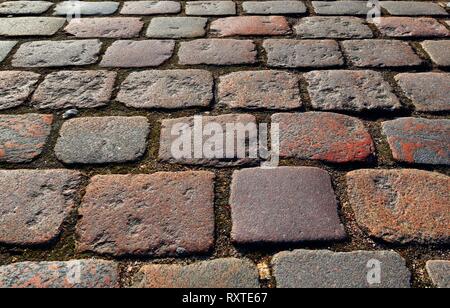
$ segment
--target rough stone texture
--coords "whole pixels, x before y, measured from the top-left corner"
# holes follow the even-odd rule
[[[431,260],[426,263],[426,269],[434,285],[439,288],[443,288],[447,289],[450,288],[450,261],[440,260]]]
[[[355,17],[326,17],[315,16],[311,17],[306,17],[301,19],[294,27],[297,36],[304,38],[369,38],[373,37],[372,31],[363,19]]]
[[[35,92],[32,99],[32,105],[40,109],[61,109],[73,107],[80,108],[92,108],[107,105],[111,97],[114,86],[115,79],[117,74],[115,72],[101,71],[60,71],[48,74],[44,80],[39,86]]]
[[[178,54],[180,64],[187,65],[196,65],[200,64],[215,65],[225,65],[248,64],[257,63],[257,54],[256,45],[250,40],[220,39],[200,39],[188,42],[181,42]]]
[[[381,22],[374,25],[378,28],[382,35],[389,37],[401,37],[444,37],[449,36],[449,32],[444,25],[440,24],[436,19],[430,18],[394,17],[381,17]]]
[[[449,177],[439,173],[411,169],[389,170],[367,170],[354,171],[347,174],[348,196],[358,224],[371,236],[392,243],[415,243],[426,244],[439,243],[448,244],[450,240],[450,214],[448,206],[450,182]]]
[[[146,15],[167,14],[175,14],[181,12],[181,6],[180,2],[172,1],[127,1],[123,3],[123,7],[120,13],[124,15]]]
[[[18,71],[0,71],[0,110],[8,109],[22,105],[25,101],[30,95],[35,88],[39,79],[40,75],[32,72]]]
[[[235,15],[237,11],[236,8],[236,4],[232,1],[191,1],[186,3],[186,15],[203,16],[218,16],[231,15]]]
[[[53,115],[23,114],[25,115],[0,115],[0,162],[15,163],[20,163],[29,162],[41,154],[42,151],[45,146],[51,130],[51,125],[53,121]]]
[[[165,70],[161,71],[153,70],[152,71],[134,72],[130,74],[122,84],[116,99],[129,107],[140,108],[156,108],[173,109],[195,107],[208,107],[213,99],[213,89],[214,81],[211,73],[203,70]]]
[[[22,262],[0,267],[0,288],[96,288],[115,288],[119,286],[119,269],[116,263],[108,261],[89,259],[91,260],[73,260],[65,262]]]
[[[76,199],[81,180],[81,176],[78,172],[66,170],[0,170],[0,243],[15,245],[34,245],[46,243],[54,239],[60,234],[63,223],[67,218],[76,203]],[[3,282],[0,277],[0,287]]]
[[[0,63],[7,57],[9,53],[14,47],[17,43],[17,41],[0,41]]]
[[[258,272],[255,265],[250,261],[233,258],[226,258],[209,261],[200,262],[189,265],[147,265],[142,267],[136,278],[135,286],[142,288],[243,288],[259,288]]]
[[[66,40],[62,41],[43,41],[27,42],[22,44],[14,56],[12,63],[13,67],[49,67],[82,66],[96,63],[98,61],[98,57],[102,43],[98,40]]]
[[[261,244],[266,243],[271,244],[294,243],[308,241],[318,241],[341,240],[346,237],[345,230],[338,217],[336,198],[331,183],[331,178],[327,172],[318,168],[306,167],[281,167],[273,169],[264,169],[258,168],[236,171],[233,175],[230,202],[233,225],[231,235],[233,242],[240,244]]]
[[[400,67],[417,66],[423,63],[422,59],[418,56],[407,42],[392,40],[380,40],[354,40],[341,42],[346,55],[351,64],[358,67]]]
[[[445,9],[440,6],[436,3],[425,2],[399,1],[381,1],[380,3],[381,7],[387,10],[390,15],[413,16],[424,15],[422,16],[439,15],[448,15]]]
[[[422,44],[423,49],[427,52],[433,62],[437,65],[443,67],[449,67],[450,65],[450,40],[444,40],[442,41],[424,41]]]
[[[269,70],[261,71],[243,71],[233,73],[220,77],[220,82],[218,88],[218,96],[219,104],[224,104],[231,108],[258,109],[294,109],[302,106],[299,88],[299,80],[297,76],[291,73]]]
[[[264,40],[263,46],[267,53],[268,60],[266,64],[270,67],[299,68],[304,67],[315,67],[313,68],[340,66],[344,64],[343,58],[338,43],[333,40],[310,40],[274,39]]]
[[[315,12],[319,15],[367,15],[370,9],[367,5],[367,1],[326,1],[328,2],[322,1],[312,1],[313,8]]]
[[[307,7],[303,2],[299,1],[265,1],[261,2],[257,1],[247,1],[242,4],[244,12],[247,14],[265,15],[278,14],[286,15],[284,14],[303,14],[307,12]]]
[[[208,252],[214,241],[214,174],[210,172],[187,172],[171,173],[163,172],[150,175],[118,175],[94,176],[88,186],[79,211],[81,218],[77,226],[78,244],[78,251],[91,251],[103,254],[110,254],[118,256],[129,255],[173,256]]]
[[[65,31],[71,35],[82,38],[131,38],[139,36],[139,34],[144,24],[139,18],[125,17],[117,17],[113,18],[88,18],[72,19],[69,24],[65,27]]]
[[[261,36],[284,35],[291,33],[290,27],[286,18],[281,16],[238,16],[236,17],[228,17],[219,19],[212,22],[210,28],[210,33],[214,34],[220,37],[237,36],[237,35],[246,36]]]
[[[100,64],[103,67],[152,67],[159,66],[172,57],[175,47],[175,42],[171,40],[145,40],[141,41],[121,40],[119,41],[115,41],[107,50]]]
[[[380,73],[372,71],[331,70],[329,71],[314,71],[304,75],[308,83],[308,91],[311,98],[312,105],[315,109],[326,110],[346,110],[350,111],[391,110],[399,109],[401,105],[398,99],[392,92],[390,85],[385,81]]]
[[[371,136],[364,126],[363,122],[355,118],[339,114],[319,112],[306,112],[308,113],[276,114],[272,116],[272,123],[278,123],[280,130],[280,156],[283,157],[318,160],[336,163],[344,163],[358,161],[364,161],[375,152],[375,148]]]
[[[63,16],[72,15],[76,12],[81,15],[109,15],[114,14],[117,10],[119,6],[119,2],[105,1],[96,1],[92,2],[84,1],[64,1],[57,4],[54,11],[54,15],[59,15]]]
[[[147,144],[146,140],[150,130],[148,120],[144,117],[111,117],[87,117],[66,121],[63,125],[60,131],[60,136],[55,147],[55,152],[58,159],[67,164],[77,164],[122,163],[136,160],[143,156],[146,150]]]
[[[40,14],[46,12],[51,6],[53,2],[43,1],[7,1],[0,4],[0,15],[11,15],[34,14]]]
[[[394,158],[395,160],[403,162],[423,164],[431,164],[436,165],[441,164],[446,165],[450,165],[450,119],[438,119],[432,120],[420,118],[401,118],[395,120],[382,122],[382,133],[386,136]]]
[[[427,112],[450,111],[450,96],[448,95],[450,92],[450,73],[435,73],[431,72],[429,73],[403,73],[396,76],[395,79],[405,94],[413,103],[417,111]]]
[[[346,253],[338,253],[326,250],[320,250],[316,251],[308,250],[297,250],[290,252],[282,252],[274,256],[272,263],[274,274],[279,288],[409,288],[411,276],[404,259],[398,254],[392,251],[357,251]],[[378,263],[380,265],[381,273],[381,279],[380,283],[369,283],[371,272]]]
[[[16,17],[14,18],[0,18],[0,36],[50,36],[54,34],[63,26],[65,22],[65,18],[47,17]]]
[[[159,38],[192,38],[205,36],[206,32],[206,27],[208,19],[200,17],[154,17],[151,21],[146,33],[146,37]]]

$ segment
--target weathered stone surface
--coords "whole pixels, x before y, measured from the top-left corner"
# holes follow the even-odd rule
[[[100,64],[103,67],[152,67],[159,66],[172,57],[175,47],[175,42],[171,40],[145,40],[141,41],[121,40],[119,41],[115,41],[107,50]]]
[[[53,2],[45,1],[6,1],[0,4],[0,15],[11,15],[34,14],[40,14],[46,12],[51,6]]]
[[[395,79],[405,94],[413,103],[417,111],[429,112],[450,111],[450,96],[448,95],[450,92],[450,73],[435,73],[431,72],[429,73],[403,73],[396,76]]]
[[[116,17],[112,18],[86,18],[72,19],[69,24],[65,27],[65,31],[69,34],[82,38],[131,38],[139,36],[139,34],[144,24],[139,18],[127,17]]]
[[[98,61],[98,57],[102,43],[98,40],[66,40],[62,41],[39,41],[23,43],[14,56],[12,63],[13,67],[50,67],[73,66],[79,66],[93,64]]]
[[[150,175],[118,175],[94,176],[88,186],[79,211],[81,218],[77,226],[78,244],[78,251],[91,251],[103,254],[110,254],[118,256],[127,255],[172,256],[207,252],[212,247],[214,240],[214,174],[209,172],[187,172],[171,173],[163,172]]]
[[[449,67],[450,65],[450,40],[443,40],[441,41],[424,41],[422,44],[423,49],[427,52],[433,62],[437,65],[443,67]]]
[[[369,38],[373,37],[372,31],[363,19],[355,17],[326,17],[315,16],[311,17],[306,17],[301,19],[294,27],[297,36],[304,38]]]
[[[450,240],[450,213],[448,208],[450,177],[437,173],[411,169],[389,170],[367,170],[354,171],[347,174],[348,196],[358,224],[371,236],[392,243],[418,243],[422,244],[441,243],[448,244]]]
[[[258,272],[255,265],[250,261],[233,258],[225,258],[195,263],[190,265],[147,265],[142,268],[136,277],[136,281],[135,286],[142,288],[259,288]]]
[[[218,96],[219,104],[224,104],[231,108],[258,109],[293,109],[298,108],[302,105],[299,88],[299,80],[297,76],[291,73],[269,70],[262,71],[243,71],[233,73],[220,77],[220,82],[218,88]]]
[[[63,26],[65,22],[65,18],[47,17],[15,17],[13,18],[0,18],[0,36],[49,36],[53,35]]]
[[[425,2],[399,1],[381,1],[380,3],[381,7],[387,10],[389,14],[393,15],[410,16],[416,16],[421,15],[425,16],[436,15],[448,15],[445,9],[441,7],[436,3]]]
[[[367,15],[370,9],[367,4],[367,2],[361,1],[312,1],[313,8],[315,12],[319,15]]]
[[[434,285],[439,288],[446,288],[446,289],[450,288],[450,261],[440,260],[431,260],[426,263],[426,269]]]
[[[116,263],[110,261],[96,260],[93,259],[89,260],[73,260],[65,262],[22,262],[0,267],[0,288],[115,288],[119,286],[119,269]]]
[[[380,23],[376,23],[375,25],[379,30],[383,36],[390,37],[444,37],[449,36],[450,32],[446,28],[445,26],[439,23],[436,19],[430,18],[394,17],[381,17]]]
[[[212,22],[210,28],[210,32],[220,37],[224,37],[241,35],[242,36],[261,36],[284,35],[289,34],[291,30],[286,18],[281,16],[239,16],[235,17],[228,17],[219,19]]]
[[[358,161],[364,161],[375,152],[375,148],[372,139],[363,122],[355,118],[339,114],[320,112],[306,112],[308,113],[276,114],[272,116],[272,123],[278,123],[280,131],[280,156],[284,157],[317,160],[338,163],[342,163]]]
[[[45,146],[51,130],[51,125],[53,121],[53,115],[24,114],[26,115],[0,115],[0,162],[15,163],[20,163],[29,162],[41,154],[42,151]]]
[[[272,263],[275,278],[277,282],[277,287],[282,288],[409,288],[411,275],[407,267],[404,259],[398,254],[392,251],[357,251],[346,253],[338,253],[326,250],[320,250],[316,251],[308,250],[296,250],[291,252],[282,252],[274,256]],[[370,280],[373,272],[374,266],[380,266],[381,274],[381,279],[379,282]]]
[[[388,121],[382,123],[382,133],[386,136],[395,160],[409,163],[430,164],[439,164],[450,165],[450,119],[438,119],[432,120],[420,118],[399,118],[399,119]]]
[[[200,17],[154,17],[151,21],[146,33],[146,37],[159,38],[190,38],[201,37],[206,34],[206,27],[208,19]]]
[[[14,47],[17,43],[17,41],[0,41],[0,63],[7,57],[10,52]]]
[[[213,89],[214,81],[211,73],[203,70],[191,70],[168,70],[158,71],[156,70],[131,73],[122,84],[116,99],[129,107],[140,108],[158,108],[173,109],[193,107],[205,107],[209,106],[213,98]]]
[[[392,110],[399,109],[401,105],[398,99],[392,92],[390,85],[385,81],[380,73],[372,71],[331,70],[329,71],[314,71],[304,75],[308,83],[308,89],[313,107],[322,110],[341,110],[358,111],[381,110]]]
[[[290,14],[303,14],[307,12],[307,7],[303,2],[299,1],[265,1],[261,2],[257,1],[246,1],[242,3],[243,9],[246,14],[264,15],[279,14],[283,15]]]
[[[16,245],[33,245],[46,243],[56,238],[60,233],[64,222],[75,205],[81,178],[78,172],[66,170],[0,170],[0,213],[0,243]],[[3,282],[0,277],[0,287]]]
[[[127,1],[123,3],[123,7],[120,13],[124,15],[146,15],[167,14],[175,14],[181,12],[181,6],[180,2],[172,1]]]
[[[72,15],[72,17],[75,13],[82,15],[109,15],[114,14],[117,10],[119,6],[120,2],[104,1],[96,1],[92,2],[84,1],[64,1],[57,4],[54,11],[54,15],[68,16]]]
[[[35,88],[39,79],[40,75],[32,72],[18,71],[0,71],[0,110],[2,110],[19,106],[24,103],[31,93]]]
[[[407,42],[392,40],[384,40],[375,39],[371,40],[354,40],[341,42],[346,55],[351,64],[358,67],[404,67],[417,66],[423,63],[422,59],[418,56]]]
[[[267,53],[268,59],[266,64],[270,67],[282,67],[289,68],[312,67],[318,68],[321,67],[327,67],[340,66],[344,64],[343,58],[338,43],[333,40],[303,40],[281,39],[270,39],[264,41],[263,46]]]
[[[87,117],[69,120],[64,123],[60,131],[60,135],[55,146],[55,152],[58,159],[67,164],[81,164],[120,163],[137,160],[143,156],[146,150],[147,144],[146,140],[150,130],[148,120],[144,117],[111,117]]]
[[[186,15],[203,16],[216,16],[235,15],[237,11],[236,10],[236,4],[232,1],[188,1],[186,4]]]
[[[40,109],[44,109],[48,108],[55,109],[61,109],[73,107],[80,108],[92,108],[107,105],[111,97],[114,86],[115,79],[117,74],[115,72],[101,71],[59,71],[47,75],[44,81],[39,86],[35,92],[32,99],[32,105]]]
[[[336,198],[331,183],[331,178],[327,172],[318,168],[304,167],[281,167],[273,169],[256,168],[237,171],[233,174],[230,202],[233,226],[231,234],[233,242],[240,244],[260,244],[265,243],[274,244],[313,241],[341,240],[346,237],[345,230],[338,217]]]

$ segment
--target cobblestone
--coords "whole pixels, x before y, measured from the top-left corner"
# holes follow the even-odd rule
[[[450,67],[450,40],[445,40],[443,41],[424,41],[422,44],[423,49],[427,52],[433,62],[434,63],[438,66],[443,67]]]
[[[110,15],[115,13],[119,7],[120,2],[104,1],[96,1],[92,2],[84,1],[64,1],[57,4],[54,11],[54,15],[69,16],[73,16],[75,12],[79,13],[81,15]]]
[[[299,1],[265,1],[261,2],[255,1],[247,1],[242,4],[244,12],[247,14],[265,15],[278,14],[284,15],[293,14],[303,14],[307,12],[307,7],[303,2]]]
[[[428,274],[433,282],[434,285],[439,288],[446,288],[446,289],[450,288],[450,261],[440,260],[433,260],[426,263],[426,267]]]
[[[323,17],[316,16],[312,17],[306,17],[301,19],[294,27],[297,36],[304,38],[334,38],[338,39],[347,38],[369,38],[373,37],[372,30],[365,24],[363,19],[355,17]]]
[[[450,33],[448,29],[433,18],[423,18],[401,17],[381,17],[381,20],[379,24],[375,24],[383,36],[395,38],[409,38],[432,37],[447,37]]]
[[[0,63],[7,57],[10,52],[14,47],[17,43],[17,41],[0,41]]]
[[[238,17],[228,17],[216,20],[211,23],[210,32],[220,37],[237,36],[237,35],[248,36],[268,36],[285,35],[290,33],[290,27],[285,17],[277,16],[240,16]]]
[[[311,1],[315,12],[319,15],[362,15],[366,16],[368,14],[370,7],[369,9],[366,2],[360,1]]]
[[[52,3],[48,1],[6,1],[0,4],[0,15],[17,15],[36,14],[40,14],[46,12],[52,5]]]
[[[205,35],[206,31],[207,19],[199,17],[156,17],[152,19],[146,34],[147,37],[158,38],[190,38],[201,37]]]
[[[20,71],[0,71],[0,110],[12,108],[22,105],[25,101],[30,95],[35,88],[38,82],[40,75],[32,72]]]
[[[51,17],[16,17],[14,18],[0,18],[0,36],[50,36],[55,34],[65,23],[65,19],[61,18]]]
[[[181,12],[181,3],[176,1],[125,1],[120,13],[124,15],[146,15],[169,14],[175,14]]]
[[[237,11],[236,8],[236,4],[232,1],[188,1],[186,4],[186,15],[203,16],[218,16],[231,15],[235,15]]]
[[[123,17],[115,18],[86,18],[74,19],[65,27],[65,31],[70,34],[80,38],[132,38],[138,36],[144,24],[139,18]]]

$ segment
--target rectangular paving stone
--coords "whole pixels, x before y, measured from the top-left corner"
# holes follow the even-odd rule
[[[0,195],[1,199],[0,208],[0,243],[4,244],[26,246],[42,244],[52,241],[60,234],[63,224],[76,204],[76,200],[81,182],[81,175],[77,171],[62,170],[0,170]],[[2,283],[2,278],[0,278],[0,286]]]
[[[6,1],[0,4],[0,15],[16,15],[37,14],[41,14],[47,11],[54,3],[47,1]]]
[[[255,265],[251,261],[234,258],[225,258],[208,261],[199,262],[188,265],[179,265],[175,264],[169,265],[158,264],[146,265],[141,268],[135,279],[135,287],[142,288],[216,288],[259,288],[258,272]]]
[[[140,41],[124,40],[120,40],[114,42],[106,51],[100,64],[101,67],[121,67],[125,68],[140,67],[155,67],[161,65],[172,57],[175,47],[175,41],[171,40],[144,40]]]
[[[422,17],[418,18],[408,17],[381,17],[380,23],[374,24],[384,37],[404,38],[431,37],[447,37],[450,33],[446,27],[433,18]]]
[[[294,27],[296,35],[302,38],[372,38],[373,35],[372,31],[362,18],[350,17],[343,16],[339,17],[329,17],[313,16],[309,17],[301,18],[297,24]]]
[[[336,197],[332,188],[330,175],[322,169],[310,167],[280,167],[273,169],[252,168],[234,172],[231,187],[230,205],[233,225],[231,235],[233,242],[240,245],[249,244],[272,244],[295,243],[310,241],[324,241],[341,240],[345,238],[346,234],[338,216]]]
[[[313,9],[317,15],[367,15],[370,9],[367,5],[367,1],[312,1]]]
[[[73,260],[65,262],[28,262],[16,263],[0,267],[0,288],[117,288],[119,285],[119,268],[117,264],[111,261],[96,260],[92,259],[90,260]]]
[[[133,72],[128,76],[122,84],[117,97],[118,101],[124,103],[126,106],[136,108],[156,108],[173,109],[195,107],[208,107],[213,99],[213,91],[214,81],[211,73],[203,70],[172,70]]]
[[[384,110],[387,111],[401,109],[401,104],[397,97],[393,94],[391,86],[383,79],[382,75],[378,72],[366,70],[365,71],[353,70],[329,70],[327,71],[315,71],[307,73],[304,76],[308,83],[308,90],[313,108],[323,110],[358,111],[356,112]]]
[[[381,7],[387,10],[390,15],[411,16],[416,16],[421,15],[425,16],[438,15],[448,15],[445,9],[441,7],[437,3],[412,1],[380,1]]]
[[[104,1],[96,1],[92,2],[84,1],[64,1],[57,4],[54,11],[54,15],[68,16],[85,15],[110,15],[115,13],[119,7],[120,2]]]
[[[242,5],[243,9],[246,14],[264,15],[281,14],[279,15],[298,14],[303,14],[307,12],[307,8],[303,1],[245,1]]]
[[[236,15],[237,10],[236,9],[236,4],[232,1],[187,1],[186,4],[186,15],[203,16],[219,16],[232,15]]]
[[[417,243],[422,244],[448,244],[450,240],[450,214],[448,208],[450,177],[440,173],[411,169],[383,170],[365,169],[351,172],[346,175],[347,189],[350,204],[353,209],[357,223],[370,236],[390,243],[401,244]]]
[[[137,160],[143,156],[147,148],[147,138],[150,131],[149,124],[146,118],[137,116],[131,117],[107,116],[109,117],[86,117],[74,119],[64,122],[60,131],[55,150],[56,157],[61,161],[67,164],[91,164],[114,163],[122,163]]]
[[[434,64],[441,67],[450,67],[450,40],[443,40],[441,41],[425,41],[421,44],[423,49],[427,52]]]
[[[95,176],[91,180],[79,210],[81,217],[77,226],[77,234],[78,238],[77,249],[81,252],[87,251],[118,256],[129,255],[162,256],[180,256],[189,254],[206,253],[211,249],[214,242],[214,174],[210,172],[162,172],[153,174],[131,175],[117,175]]]
[[[82,66],[96,63],[98,61],[98,57],[102,43],[98,40],[65,40],[63,41],[41,41],[27,42],[22,44],[14,56],[11,64],[15,67],[54,67],[77,66]]]
[[[206,32],[206,27],[208,19],[200,17],[154,17],[151,21],[146,33],[146,37],[159,38],[192,38],[205,36]]]
[[[446,289],[450,288],[450,261],[442,260],[431,260],[426,263],[426,268],[427,272],[433,283],[437,288],[441,288]]]
[[[303,40],[281,39],[269,39],[264,41],[263,46],[267,54],[267,65],[270,67],[293,68],[319,68],[339,66],[344,65],[343,57],[337,42],[333,40]]]
[[[186,65],[197,65],[201,64],[212,65],[226,65],[249,64],[257,63],[257,53],[256,46],[253,41],[249,40],[221,39],[200,39],[181,43],[180,44],[180,48],[178,52],[179,64]]]
[[[4,60],[5,60],[8,55],[15,46],[17,43],[17,41],[0,41],[0,63]]]
[[[65,32],[76,37],[85,38],[131,38],[139,36],[139,34],[144,25],[140,18],[124,17],[115,17],[113,18],[86,18],[72,19],[65,28]]]
[[[32,99],[32,105],[39,109],[89,108],[93,108],[108,105],[114,88],[115,79],[117,74],[115,72],[101,71],[59,71],[48,74],[43,82],[42,82],[34,93]]]
[[[400,118],[395,120],[382,122],[382,133],[386,136],[392,152],[394,159],[398,161],[410,163],[440,165],[450,165],[450,120],[446,119],[435,119],[413,118]]]
[[[49,36],[54,35],[65,23],[65,18],[49,17],[15,17],[13,18],[0,18],[0,36]]]
[[[211,24],[209,32],[220,37],[239,36],[237,35],[246,36],[263,36],[286,35],[290,33],[291,31],[289,24],[286,18],[281,16],[239,16],[235,17],[227,17],[215,20]]]
[[[34,90],[39,80],[40,75],[32,72],[18,71],[0,71],[0,110],[12,108],[22,105]]]
[[[41,154],[46,145],[53,121],[53,115],[23,114],[25,115],[0,115],[0,162],[13,163],[23,163],[31,161]]]
[[[296,250],[278,253],[272,260],[272,265],[278,288],[410,288],[410,284],[411,274],[406,266],[406,262],[398,253],[391,251],[358,251],[341,253],[324,250]],[[376,273],[375,268],[380,270],[379,277]]]
[[[181,6],[180,2],[174,1],[127,1],[123,3],[123,5],[120,14],[127,15],[145,15],[168,14],[175,14],[181,12]]]
[[[288,113],[276,114],[272,116],[272,123],[278,123],[280,131],[280,157],[294,158],[325,161],[335,163],[343,163],[359,161],[366,161],[375,151],[375,147],[371,137],[363,122],[356,118],[333,113],[317,112],[307,112],[305,113]]]

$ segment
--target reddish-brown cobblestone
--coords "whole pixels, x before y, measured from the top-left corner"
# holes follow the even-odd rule
[[[238,17],[229,17],[217,20],[211,23],[210,31],[220,37],[235,36],[239,35],[246,36],[261,36],[282,35],[287,35],[290,31],[290,27],[285,17],[277,16],[272,16],[268,17],[260,16],[240,16]]]

